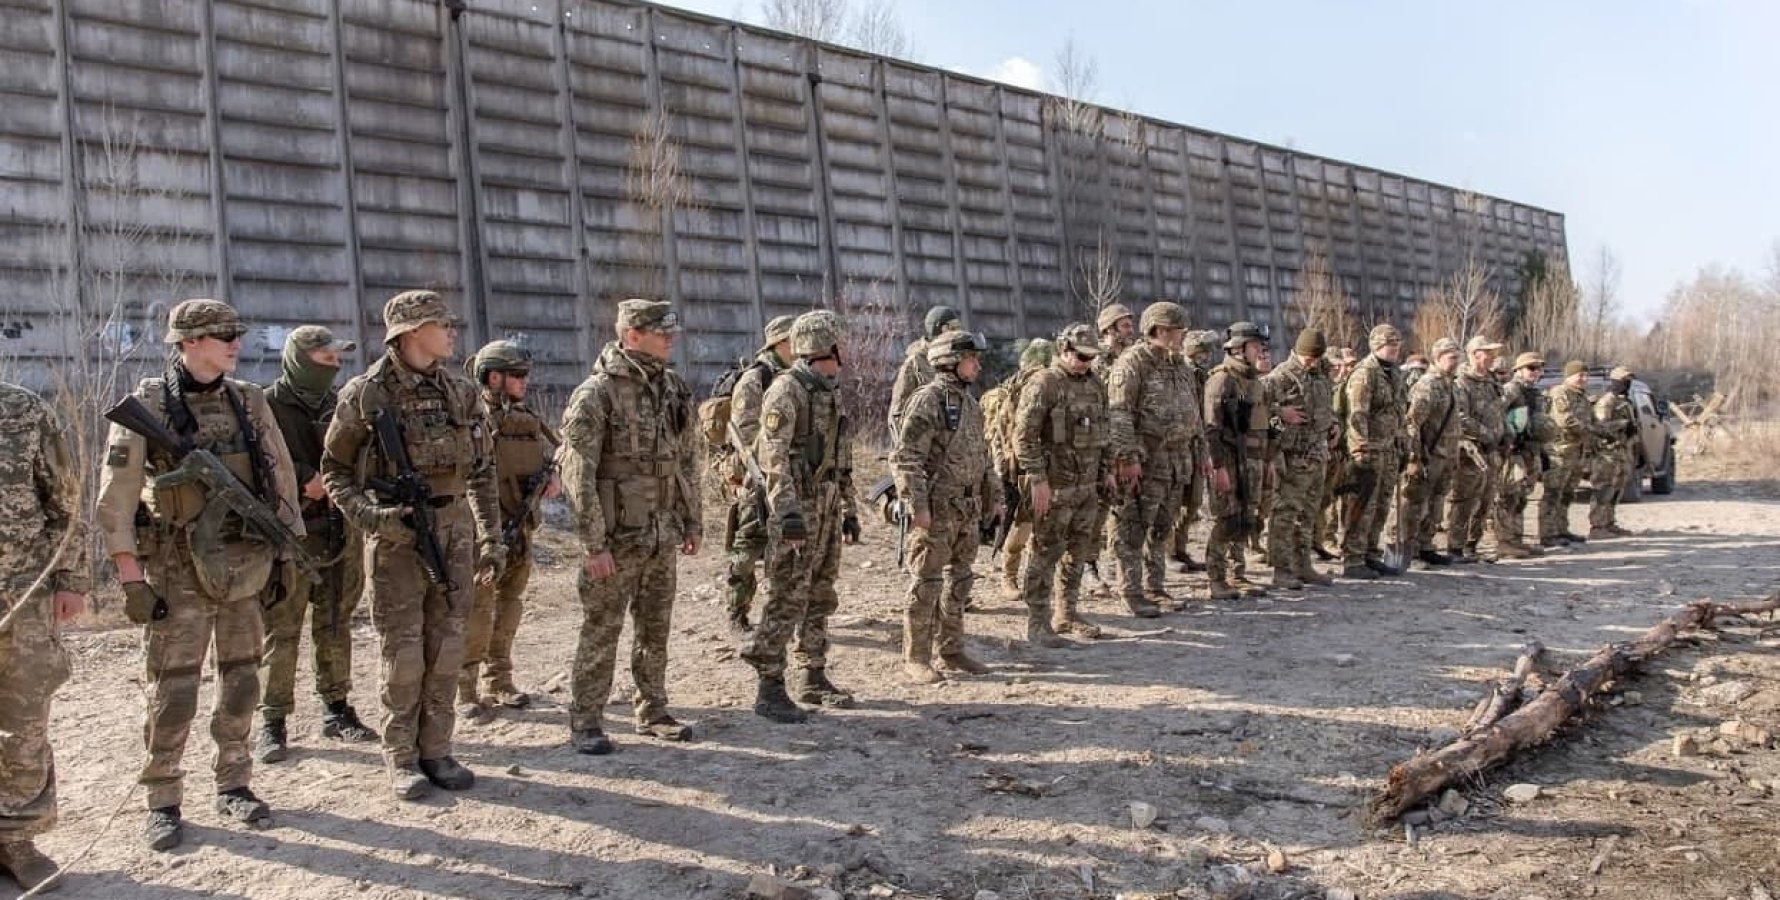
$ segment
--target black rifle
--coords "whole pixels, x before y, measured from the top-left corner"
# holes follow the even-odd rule
[[[459,587],[451,581],[445,554],[436,532],[432,492],[426,479],[415,470],[405,445],[402,426],[393,408],[385,407],[374,414],[372,423],[374,436],[381,454],[395,471],[392,477],[370,477],[365,485],[378,494],[383,502],[407,508],[403,521],[415,534],[415,545],[423,571],[429,582],[443,586],[448,593]]]
[[[1239,509],[1236,526],[1240,534],[1247,535],[1254,529],[1255,517],[1251,510],[1252,499],[1246,477],[1247,429],[1254,404],[1239,397],[1226,397],[1219,401],[1225,432],[1233,438],[1230,442],[1234,454],[1235,466],[1231,474],[1232,488],[1236,494]]]
[[[897,527],[897,549],[896,562],[899,569],[906,569],[907,545],[907,538],[912,522],[912,514],[906,502],[901,498],[892,476],[885,476],[872,486],[866,497],[868,503],[879,504],[885,521]]]
[[[1003,511],[997,523],[992,540],[991,562],[1001,553],[1015,525],[1016,514],[1024,502],[1024,497],[1017,484],[1013,480],[1003,479],[1001,483],[1003,496],[1002,501]]]
[[[557,467],[554,461],[521,482],[521,501],[519,511],[503,522],[501,535],[503,544],[510,550],[516,548],[522,536],[525,523],[535,517],[550,483],[556,472]]]

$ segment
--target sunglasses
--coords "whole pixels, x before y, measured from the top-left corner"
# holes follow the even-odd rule
[[[237,331],[215,333],[204,336],[212,338],[222,343],[232,343],[239,340],[246,334],[246,330],[235,330]]]
[[[1072,351],[1072,355],[1080,362],[1091,363],[1097,358],[1097,354],[1085,353],[1076,351]]]

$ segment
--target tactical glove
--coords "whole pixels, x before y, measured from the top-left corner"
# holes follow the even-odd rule
[[[844,541],[849,544],[857,544],[862,536],[861,522],[855,514],[849,513],[843,519],[841,526],[841,531]]]
[[[479,575],[486,574],[487,579],[491,581],[499,579],[506,569],[508,552],[506,546],[498,540],[488,540],[480,544],[476,568]]]
[[[125,597],[124,612],[129,621],[138,625],[146,625],[153,621],[165,619],[168,614],[168,607],[164,598],[158,595],[146,581],[134,581],[122,584]]]
[[[807,530],[801,515],[795,514],[789,514],[782,517],[781,528],[781,535],[785,540],[794,541],[807,540]]]
[[[413,529],[407,522],[402,507],[392,505],[379,505],[367,508],[365,530],[373,534],[383,542],[398,545],[412,545],[414,541]]]

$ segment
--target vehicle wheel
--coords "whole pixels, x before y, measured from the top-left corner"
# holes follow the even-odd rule
[[[1676,458],[1673,444],[1665,449],[1664,463],[1661,469],[1661,474],[1653,475],[1651,479],[1650,493],[1660,495],[1667,495],[1673,492],[1675,481]]]

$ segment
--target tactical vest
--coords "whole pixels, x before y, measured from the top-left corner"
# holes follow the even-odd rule
[[[1328,436],[1333,414],[1329,383],[1321,373],[1304,366],[1294,357],[1263,378],[1273,386],[1275,393],[1274,404],[1280,407],[1296,407],[1303,411],[1306,420],[1298,425],[1281,423],[1279,450],[1285,454],[1323,460],[1329,458]]]
[[[1208,391],[1215,386],[1226,396],[1216,397],[1219,402],[1219,426],[1226,430],[1225,441],[1242,440],[1247,458],[1258,459],[1258,454],[1264,451],[1271,418],[1265,387],[1256,375],[1253,366],[1228,359],[1214,368],[1208,381]],[[1225,379],[1217,378],[1221,373]]]
[[[1050,409],[1045,428],[1048,462],[1046,477],[1053,488],[1096,483],[1099,479],[1101,454],[1105,452],[1110,423],[1104,389],[1098,377],[1093,375],[1073,376],[1060,369],[1052,369],[1045,380],[1028,386],[1029,390],[1050,390],[1060,395]]]
[[[935,433],[927,459],[923,461],[923,468],[930,476],[929,486],[932,491],[972,498],[978,493],[985,467],[968,446],[959,447],[963,459],[954,459],[951,455],[954,445],[960,442],[974,442],[978,448],[986,447],[981,410],[965,389],[961,390],[945,382],[943,378],[923,386],[905,409],[915,409],[930,394],[934,395],[941,408],[941,429]],[[979,448],[978,452],[986,460],[986,453]]]
[[[815,384],[811,380],[819,376],[800,367],[793,367],[789,372],[799,383],[805,398],[789,447],[798,485],[808,485],[837,480],[839,473],[837,467],[839,444],[845,437],[846,421],[840,410],[838,392]],[[904,407],[913,395],[912,391],[904,400]]]
[[[595,480],[608,531],[651,528],[659,517],[679,516],[682,495],[691,489],[683,481],[680,464],[682,436],[694,419],[690,391],[677,375],[665,370],[652,380],[607,374],[601,381],[608,401],[607,432]]]
[[[519,403],[501,404],[498,400],[490,404],[489,419],[495,442],[495,460],[501,510],[505,516],[513,516],[523,511],[525,506],[525,481],[545,469],[550,463],[554,449],[554,443],[541,420],[529,408]],[[485,402],[496,399],[485,395]]]

